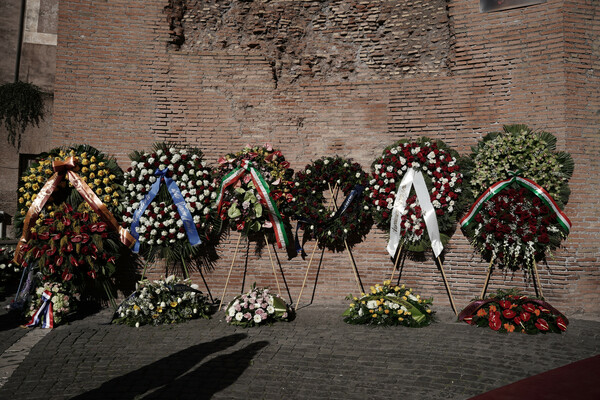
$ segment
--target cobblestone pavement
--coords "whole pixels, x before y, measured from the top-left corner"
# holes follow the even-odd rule
[[[600,322],[578,319],[572,320],[567,333],[530,336],[518,334],[504,335],[456,322],[452,314],[440,314],[437,323],[421,329],[364,327],[345,324],[340,317],[342,306],[313,306],[301,308],[294,322],[252,329],[235,328],[226,324],[219,314],[210,320],[197,320],[178,325],[134,328],[110,324],[110,309],[54,329],[39,341],[0,390],[0,399],[134,399],[138,398],[213,399],[371,399],[384,397],[410,399],[464,399],[539,373],[600,353]],[[17,340],[23,333],[23,328],[4,329],[0,326],[0,340]]]

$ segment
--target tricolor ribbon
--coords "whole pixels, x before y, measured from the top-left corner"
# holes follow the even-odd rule
[[[469,211],[460,221],[461,228],[468,226],[473,220],[475,216],[479,213],[485,202],[492,198],[514,182],[527,189],[535,195],[555,213],[559,223],[565,230],[568,235],[572,225],[570,221],[564,213],[560,209],[556,203],[547,191],[533,181],[519,176],[515,175],[510,178],[497,182],[487,189],[475,202],[471,207]]]
[[[33,202],[28,211],[24,220],[23,228],[23,232],[16,249],[13,262],[20,266],[23,260],[22,247],[29,241],[31,230],[35,223],[39,214],[48,200],[66,175],[69,181],[83,198],[108,226],[118,232],[121,242],[126,246],[131,247],[135,240],[125,229],[121,227],[113,215],[95,193],[79,175],[73,171],[77,164],[74,157],[70,157],[63,161],[53,161],[53,167],[54,173],[44,185]]]
[[[136,242],[133,248],[133,253],[138,253],[140,249],[140,244],[138,240],[139,234],[137,231],[141,217],[158,193],[162,182],[164,181],[183,223],[184,228],[188,237],[189,243],[193,246],[202,244],[191,214],[187,207],[186,202],[176,182],[167,175],[168,169],[166,168],[162,170],[156,168],[155,175],[157,179],[153,184],[150,190],[141,202],[134,214],[130,229],[132,235],[136,240]]]
[[[52,293],[46,289],[42,294],[42,304],[34,314],[29,322],[24,327],[36,327],[39,323],[41,328],[53,328],[54,322],[52,301],[51,303]]]
[[[270,190],[268,185],[260,173],[252,164],[249,160],[243,160],[240,166],[229,173],[222,179],[219,195],[217,199],[218,213],[220,213],[226,188],[234,184],[248,172],[249,172],[254,185],[258,192],[260,201],[267,207],[270,220],[273,226],[277,243],[279,248],[288,246],[288,240],[280,213],[275,202],[270,195]]]
[[[393,206],[390,229],[390,239],[388,243],[387,250],[391,257],[395,256],[400,241],[402,222],[402,217],[412,187],[414,186],[417,197],[427,229],[431,244],[435,257],[439,256],[443,250],[443,245],[441,241],[436,213],[430,198],[430,194],[421,171],[410,167],[405,174],[397,190],[396,197]]]

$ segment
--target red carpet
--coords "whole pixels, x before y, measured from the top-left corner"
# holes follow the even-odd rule
[[[600,355],[586,359],[524,379],[508,385],[474,397],[470,400],[508,400],[521,399],[534,400],[539,399],[548,400],[559,399],[563,400],[570,399],[591,399],[596,400],[600,399]]]

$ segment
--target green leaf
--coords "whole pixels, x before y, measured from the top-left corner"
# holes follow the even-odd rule
[[[262,207],[260,203],[255,203],[254,207],[255,215],[260,218],[262,215]]]
[[[254,221],[250,224],[250,228],[248,228],[252,231],[258,232],[261,228],[261,223],[258,221]]]
[[[255,203],[257,202],[257,198],[256,197],[251,191],[247,191],[245,194],[244,199],[244,201],[250,201],[251,203]]]
[[[228,217],[232,219],[234,219],[240,216],[241,215],[241,211],[239,210],[235,204],[232,204],[229,209],[228,212]]]
[[[235,188],[234,191],[238,194],[243,194],[247,191],[241,187],[237,187],[239,188]]]

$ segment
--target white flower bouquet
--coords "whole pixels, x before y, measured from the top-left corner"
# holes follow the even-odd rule
[[[135,292],[128,297],[117,309],[112,322],[116,324],[124,324],[137,327],[147,324],[156,325],[177,323],[197,318],[209,318],[210,305],[205,295],[199,290],[197,285],[191,283],[189,279],[183,280],[172,275],[163,280],[152,281],[144,280],[137,283]]]
[[[52,302],[53,320],[55,326],[63,322],[68,314],[74,311],[77,297],[80,295],[76,293],[70,293],[70,289],[65,288],[61,283],[49,282],[44,282],[43,285],[37,288],[30,301],[25,314],[26,319],[30,319],[43,304],[43,294],[46,290],[51,293],[50,301]]]
[[[281,297],[270,293],[269,288],[256,288],[254,284],[252,288],[248,293],[237,296],[228,304],[225,310],[227,323],[240,326],[247,327],[269,324],[279,321],[290,321],[292,316],[292,311]]]

